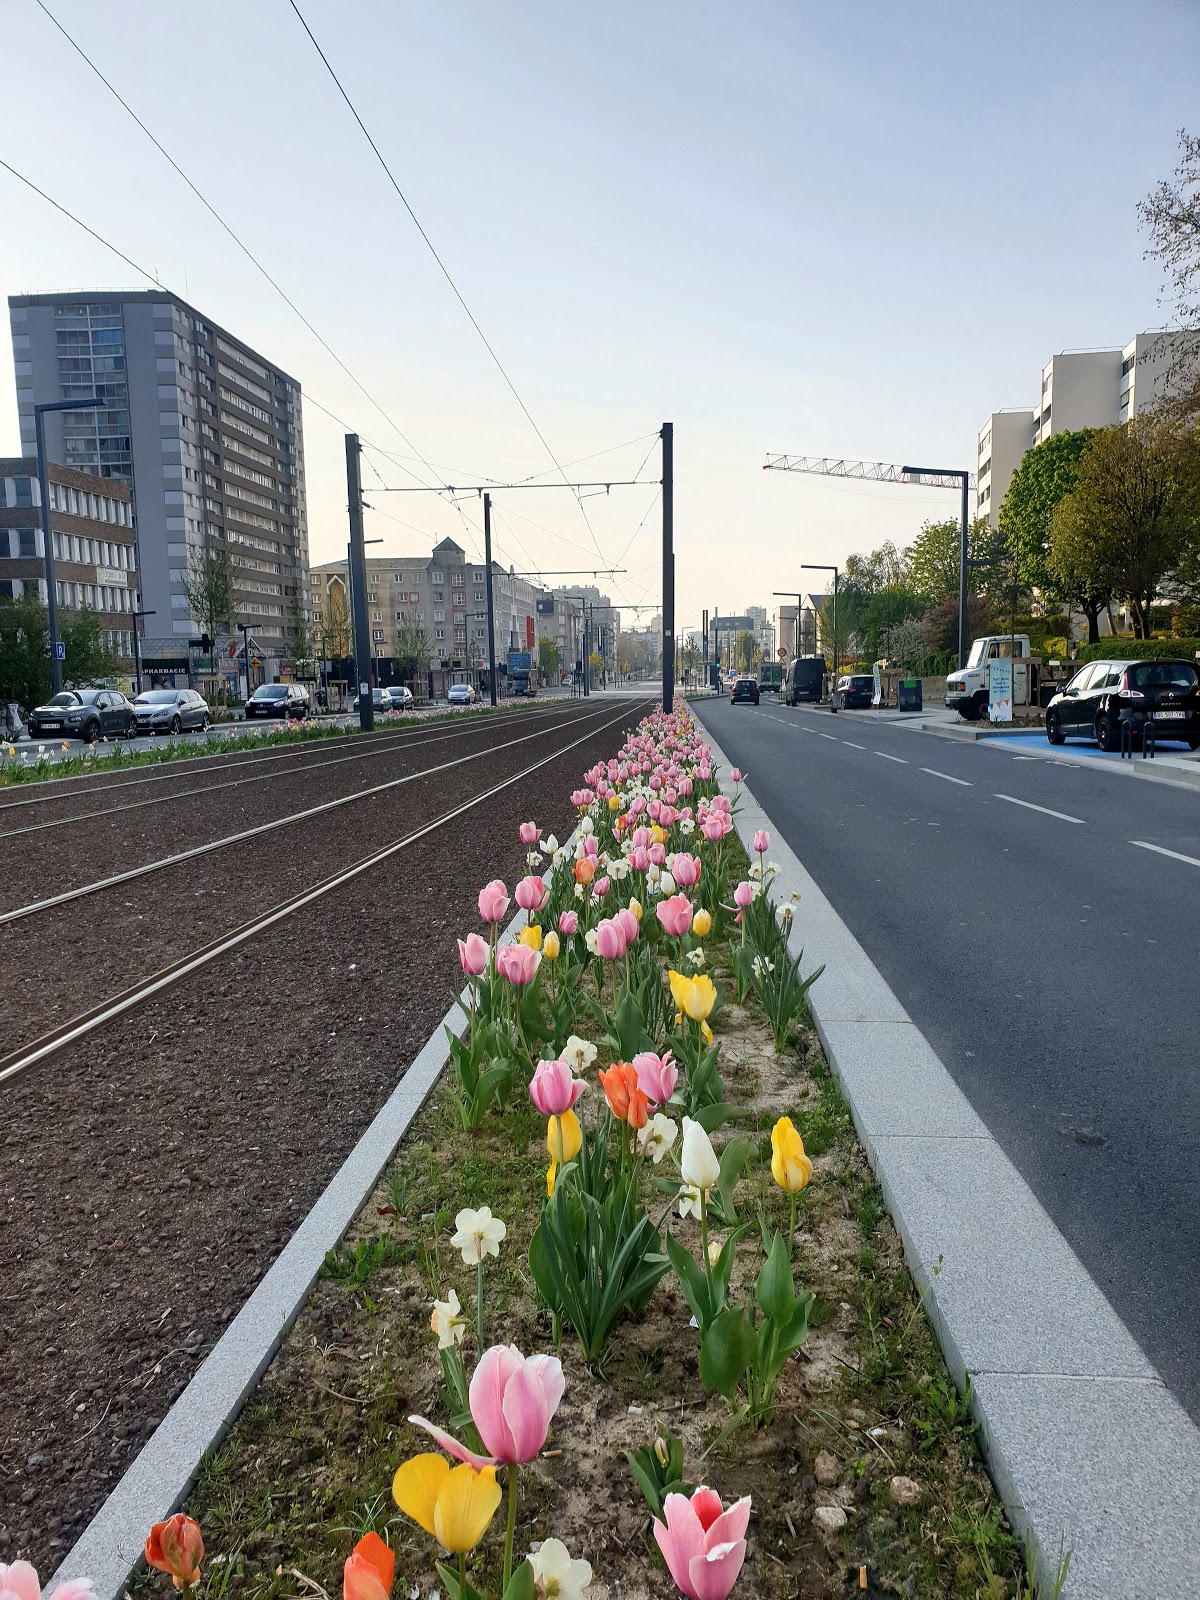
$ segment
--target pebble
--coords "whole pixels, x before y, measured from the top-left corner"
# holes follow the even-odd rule
[[[836,1484],[840,1475],[840,1463],[830,1452],[823,1450],[817,1455],[814,1465],[813,1473],[817,1483],[823,1486],[830,1486]]]
[[[845,1511],[838,1506],[819,1506],[814,1509],[813,1516],[814,1522],[821,1531],[832,1534],[836,1533],[844,1527],[848,1519]]]
[[[907,1476],[893,1476],[889,1483],[889,1495],[894,1504],[905,1506],[915,1505],[920,1501],[922,1492],[919,1484]]]

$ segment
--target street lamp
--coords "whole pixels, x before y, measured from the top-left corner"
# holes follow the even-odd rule
[[[141,659],[138,632],[138,622],[145,617],[156,615],[156,611],[152,609],[146,610],[139,609],[134,611],[132,615],[133,629],[133,641],[136,693],[141,694]]]
[[[832,673],[835,689],[838,673],[838,650],[837,609],[839,570],[837,565],[801,563],[802,570],[819,570],[830,571],[834,574],[833,601],[833,669]]]
[[[54,573],[49,487],[43,418],[46,413],[88,409],[108,409],[108,402],[95,396],[89,398],[34,405],[35,434],[47,594],[47,609],[53,689],[56,694],[62,689],[62,673],[58,632],[56,584]]]
[[[904,465],[901,470],[904,478],[919,482],[928,477],[953,478],[959,481],[961,488],[961,513],[959,579],[959,638],[958,665],[961,670],[966,664],[968,536],[968,491],[971,475],[969,471],[958,469],[931,469]]]

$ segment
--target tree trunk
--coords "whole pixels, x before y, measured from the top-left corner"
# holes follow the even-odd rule
[[[1097,607],[1084,606],[1088,627],[1088,644],[1094,644],[1099,642],[1100,637],[1098,625],[1098,618],[1102,607]]]

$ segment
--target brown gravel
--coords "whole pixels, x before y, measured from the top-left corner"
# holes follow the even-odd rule
[[[562,838],[572,825],[568,797],[584,767],[614,750],[643,707],[628,704],[623,719],[444,830],[432,847],[414,847],[307,909],[261,946],[245,946],[133,1013],[110,1036],[94,1037],[0,1092],[0,1198],[4,1219],[0,1259],[0,1560],[26,1555],[46,1573],[55,1567],[305,1214],[442,1015],[456,974],[453,936],[476,925],[475,895],[481,882],[499,871],[511,882],[525,870],[516,825],[530,814]],[[331,828],[297,851],[290,830],[231,875],[222,852],[203,859],[182,891],[160,875],[137,909],[160,964],[197,941],[183,902],[211,884],[223,915],[241,878],[240,914],[285,895],[293,867],[314,882],[345,857]],[[535,742],[498,757],[398,791],[405,801],[363,806],[373,838],[406,832],[418,792],[430,816],[546,752]],[[74,908],[86,935],[70,946],[73,961],[89,957],[98,998],[121,985],[122,942],[133,936],[100,895]],[[303,775],[289,789],[297,804],[308,801]],[[603,701],[589,709],[598,718],[623,708]]]

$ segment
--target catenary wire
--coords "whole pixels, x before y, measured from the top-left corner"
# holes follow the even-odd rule
[[[49,204],[129,265],[139,274],[161,289],[162,285],[157,275],[144,268],[39,187],[4,160],[0,158],[0,167],[2,167]]]

